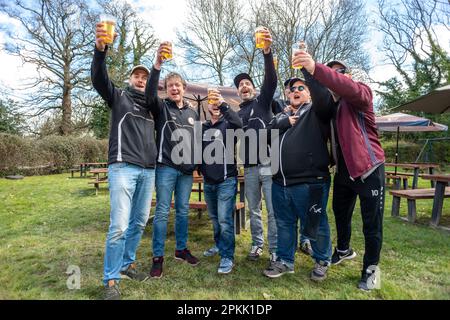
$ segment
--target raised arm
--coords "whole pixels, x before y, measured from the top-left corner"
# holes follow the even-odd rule
[[[260,105],[271,111],[273,97],[275,93],[277,84],[277,77],[273,61],[273,55],[270,50],[267,54],[265,53],[263,54],[264,58],[264,63],[265,69],[264,80],[261,89],[260,95],[259,97],[260,101]]]
[[[324,121],[327,121],[332,118],[336,107],[336,103],[335,103],[329,90],[318,81],[303,67],[302,72],[304,76],[308,87],[310,92],[312,103],[312,108],[319,118],[320,118]]]

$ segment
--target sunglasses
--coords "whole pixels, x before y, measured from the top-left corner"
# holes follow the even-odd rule
[[[339,68],[334,70],[336,71],[334,72],[342,73],[340,74],[345,74],[346,72],[346,68]]]
[[[305,87],[303,86],[294,86],[289,88],[291,93],[295,92],[295,90],[301,91],[300,92],[305,90]]]

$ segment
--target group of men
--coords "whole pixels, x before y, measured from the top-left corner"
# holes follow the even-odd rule
[[[233,212],[235,208],[238,172],[236,162],[227,158],[227,145],[235,147],[237,140],[227,142],[228,130],[269,131],[268,144],[261,140],[264,135],[257,135],[256,147],[248,143],[243,143],[245,195],[248,204],[252,242],[248,259],[255,261],[262,256],[265,246],[262,213],[262,193],[266,204],[269,263],[263,274],[271,279],[294,271],[294,257],[298,246],[316,261],[310,277],[315,281],[325,280],[329,266],[357,256],[350,246],[352,214],[359,195],[365,240],[365,253],[359,289],[372,290],[377,284],[381,246],[384,196],[384,154],[377,136],[370,87],[352,80],[347,65],[340,61],[333,61],[325,65],[315,62],[307,52],[299,52],[293,58],[293,65],[301,64],[303,76],[285,80],[286,101],[274,101],[277,80],[271,48],[272,38],[269,30],[265,28],[263,53],[265,70],[264,80],[258,96],[253,79],[246,72],[235,76],[234,83],[241,101],[239,112],[233,111],[217,90],[210,93],[213,103],[208,104],[210,119],[202,124],[202,151],[221,143],[223,160],[211,164],[204,159],[198,166],[191,151],[195,148],[194,124],[200,120],[199,112],[182,98],[187,84],[179,73],[170,73],[163,79],[167,98],[158,97],[158,85],[165,54],[171,50],[167,43],[161,43],[152,70],[138,64],[131,70],[128,87],[123,90],[115,87],[108,76],[105,59],[108,47],[104,42],[105,30],[100,22],[96,30],[96,44],[91,72],[93,86],[111,109],[108,173],[111,209],[104,263],[105,299],[120,299],[119,281],[125,278],[143,280],[162,277],[169,212],[174,195],[176,248],[174,258],[194,266],[200,262],[187,247],[189,202],[192,187],[194,170],[200,170],[204,180],[204,194],[213,228],[215,246],[204,251],[204,256],[221,255],[218,273],[227,274],[233,270],[235,245]],[[154,185],[156,189],[156,205],[153,223],[153,260],[150,273],[139,272],[136,268],[136,251],[149,217]],[[336,165],[333,190],[333,205],[337,234],[337,245],[333,254],[328,220],[326,211],[331,180],[329,168],[332,164]],[[279,165],[273,173],[269,157],[259,157],[265,152],[277,154]],[[174,154],[179,154],[180,143],[184,161],[175,161]],[[332,146],[331,153],[326,145],[329,140]]]

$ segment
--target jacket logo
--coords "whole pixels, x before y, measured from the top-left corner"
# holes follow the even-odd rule
[[[311,212],[315,214],[321,214],[322,212],[322,208],[317,208],[315,207],[319,204],[314,204],[309,210],[309,212]]]
[[[189,124],[194,125],[194,119],[191,117],[189,118],[188,119]]]

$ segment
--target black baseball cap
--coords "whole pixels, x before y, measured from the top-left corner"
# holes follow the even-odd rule
[[[285,88],[289,86],[290,82],[290,80],[293,78],[290,78],[284,81],[284,86]]]
[[[294,77],[290,79],[289,80],[289,87],[292,87],[295,82],[300,81],[304,84],[306,84],[306,83],[305,79],[298,77]]]
[[[251,82],[254,87],[255,87],[254,83],[252,79],[249,74],[245,73],[241,73],[234,78],[234,83],[237,89],[238,87],[239,89],[239,84],[242,80],[247,79]]]

